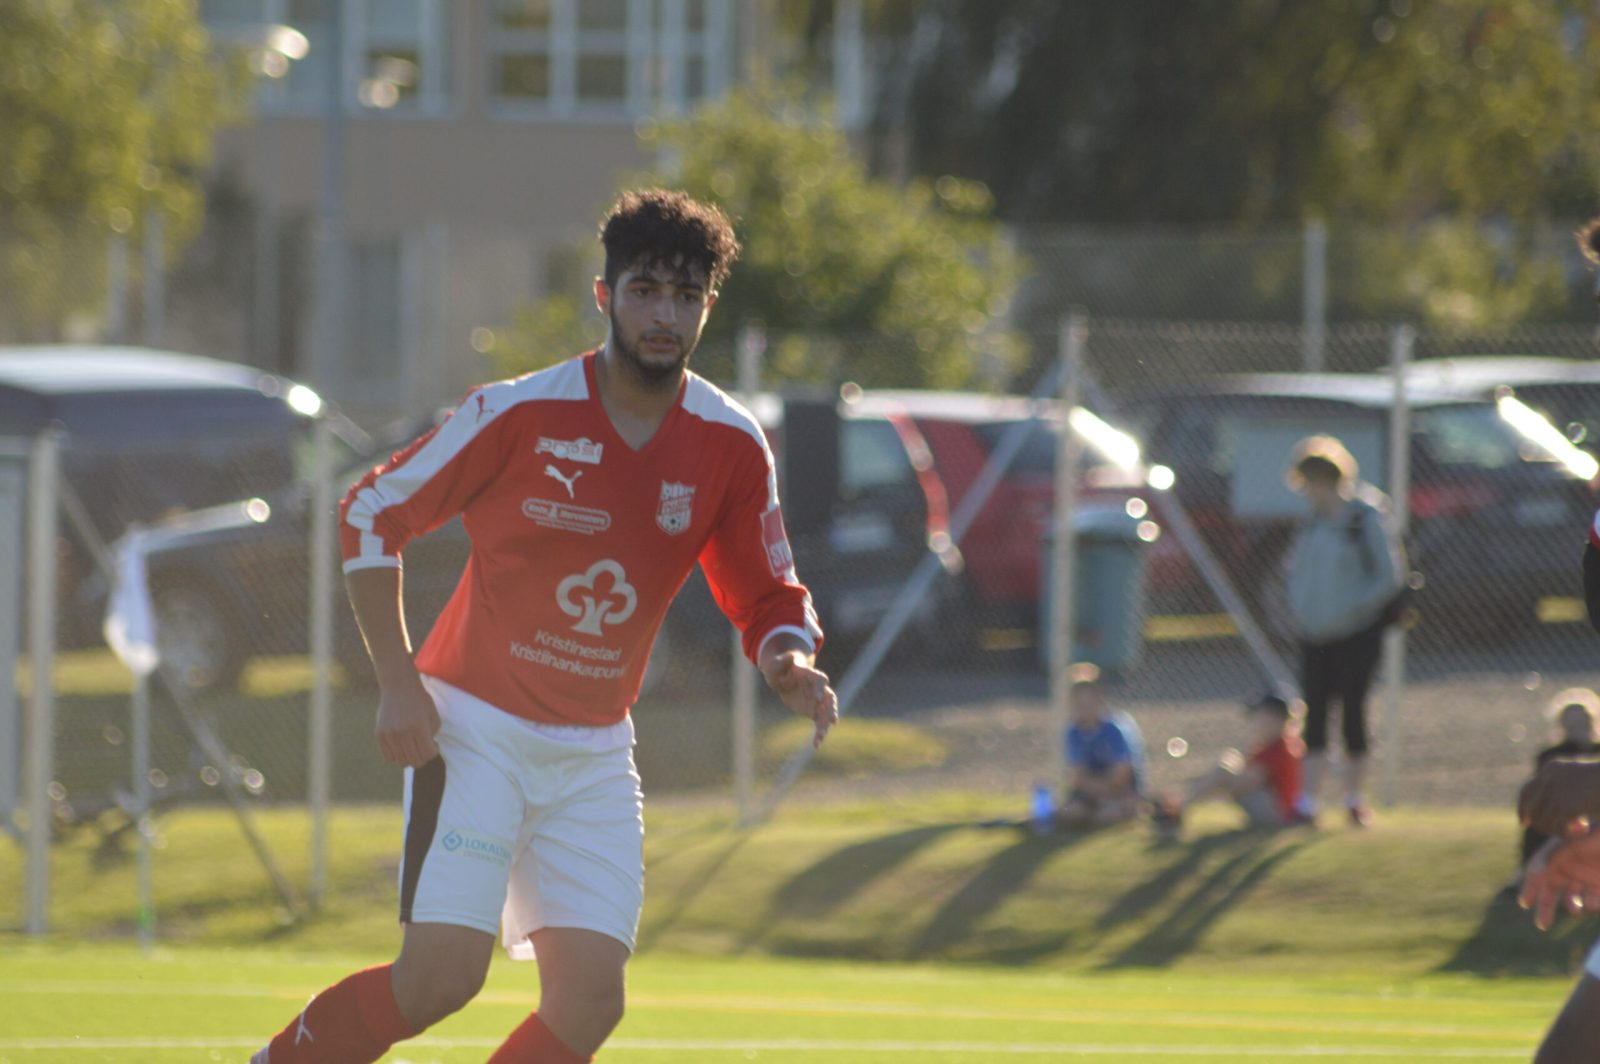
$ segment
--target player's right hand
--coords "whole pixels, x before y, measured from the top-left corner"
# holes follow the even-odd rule
[[[1559,909],[1565,908],[1574,915],[1600,908],[1600,832],[1592,832],[1587,822],[1580,820],[1573,823],[1563,837],[1551,838],[1529,861],[1518,895],[1518,901],[1525,908],[1533,911],[1536,927],[1547,931]]]
[[[1518,803],[1518,813],[1521,823],[1546,836],[1561,836],[1574,820],[1585,817],[1600,824],[1600,762],[1556,760],[1546,763],[1521,790]]]
[[[436,704],[418,679],[409,683],[392,683],[381,686],[376,726],[376,739],[380,754],[387,762],[406,767],[418,767],[438,756],[438,747],[434,737],[441,726]]]

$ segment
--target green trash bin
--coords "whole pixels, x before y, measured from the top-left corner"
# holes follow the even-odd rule
[[[1123,503],[1097,502],[1080,506],[1075,513],[1074,622],[1072,661],[1089,661],[1106,671],[1125,672],[1136,666],[1142,653],[1145,612],[1145,549],[1159,531],[1147,518],[1134,518]],[[1048,670],[1053,637],[1051,601],[1053,584],[1052,546],[1053,532],[1047,532],[1042,541],[1043,559],[1041,572],[1044,583],[1040,597],[1039,642],[1041,664]]]

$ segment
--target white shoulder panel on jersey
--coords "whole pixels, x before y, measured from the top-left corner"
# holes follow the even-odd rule
[[[688,373],[683,405],[686,412],[708,422],[726,425],[740,429],[755,440],[761,448],[767,468],[769,510],[778,505],[778,497],[775,464],[766,436],[758,421],[747,409],[718,387],[696,374]]]
[[[509,409],[528,401],[576,401],[588,399],[588,387],[581,356],[524,376],[489,384],[472,392],[426,444],[402,464],[386,471],[358,493],[347,513],[347,523],[363,531],[371,531],[376,513],[404,502],[470,444],[484,428]]]

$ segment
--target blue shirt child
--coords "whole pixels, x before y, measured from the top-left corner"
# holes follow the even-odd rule
[[[1135,793],[1143,793],[1145,762],[1142,734],[1132,717],[1121,711],[1111,713],[1089,728],[1082,728],[1074,722],[1065,732],[1068,764],[1092,775],[1103,775],[1118,765],[1126,763],[1132,766]]]

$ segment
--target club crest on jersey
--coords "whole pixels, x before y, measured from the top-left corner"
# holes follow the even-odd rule
[[[582,436],[575,440],[559,440],[546,437],[539,437],[536,447],[536,454],[550,454],[559,459],[594,465],[600,464],[604,445]]]
[[[692,506],[695,486],[662,481],[660,499],[656,520],[657,526],[670,535],[676,535],[688,528],[692,520]]]

